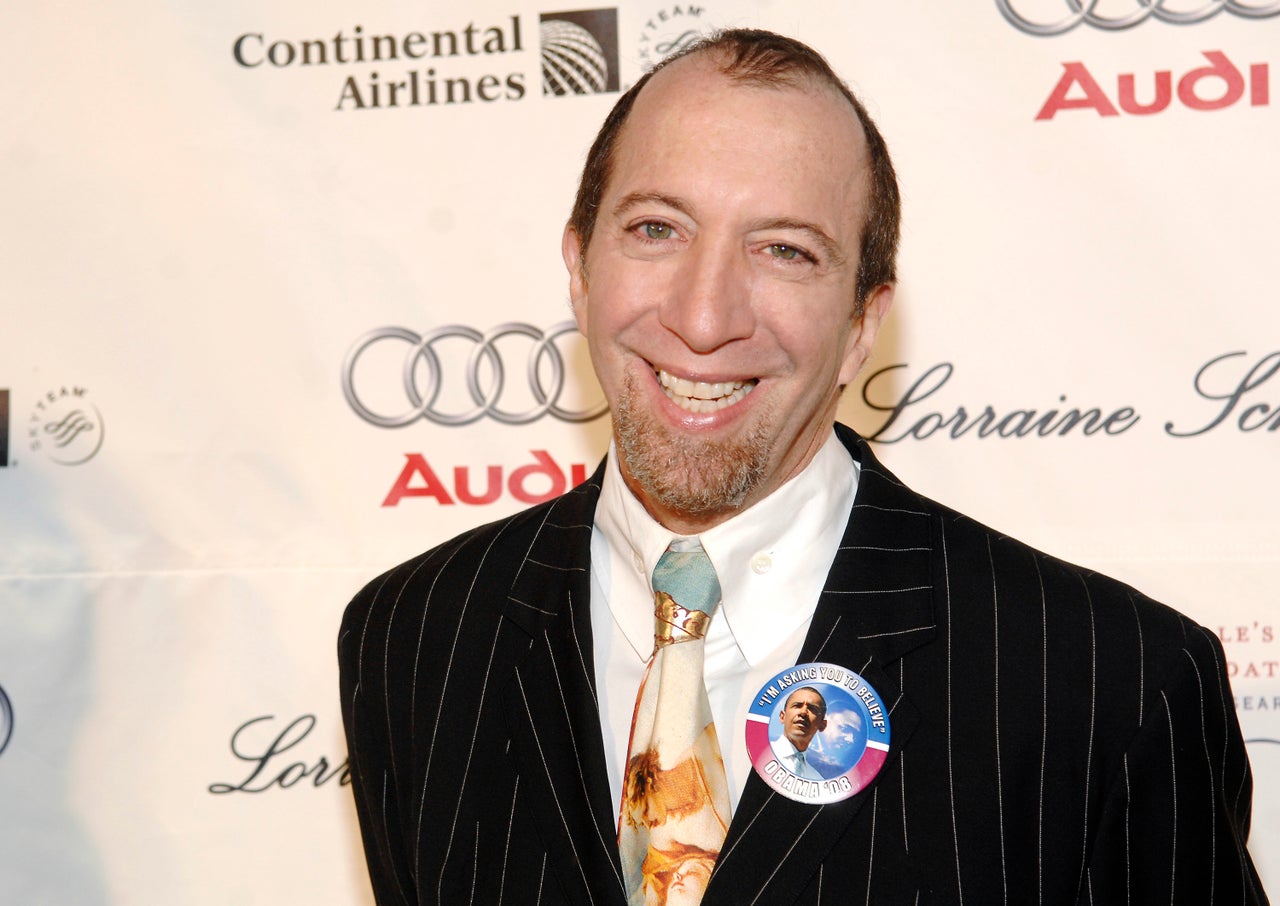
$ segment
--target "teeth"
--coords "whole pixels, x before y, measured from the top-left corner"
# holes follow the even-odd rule
[[[669,398],[683,409],[695,413],[707,413],[733,405],[745,397],[756,386],[757,380],[721,382],[716,383],[696,382],[674,376],[659,369],[656,373],[661,385]]]

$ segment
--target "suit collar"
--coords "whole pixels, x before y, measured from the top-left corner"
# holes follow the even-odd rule
[[[909,652],[932,641],[937,631],[932,583],[933,567],[932,521],[922,499],[909,490],[878,462],[864,441],[839,424],[837,434],[863,466],[858,493],[839,549],[800,656],[800,662],[829,661],[856,671],[878,691],[890,710],[891,750],[878,778],[883,778],[894,765],[919,722],[918,712],[896,682],[895,663]],[[849,800],[819,807],[794,802],[773,791],[754,773],[749,777],[713,877],[703,901],[704,906],[753,902],[785,903],[801,893],[813,879],[826,856],[875,793],[879,780]]]
[[[609,791],[595,690],[589,605],[590,533],[602,472],[545,510],[504,610],[510,623],[529,637],[528,655],[514,666],[505,692],[513,739],[512,753],[521,777],[530,779],[532,807],[560,883],[571,903],[625,904],[616,844],[616,810]],[[800,656],[801,661],[828,660],[857,671],[874,686],[890,709],[892,746],[881,776],[892,767],[918,723],[918,713],[895,680],[895,663],[909,652],[932,641],[937,630],[932,585],[934,543],[927,505],[878,462],[865,442],[839,424],[837,435],[863,467],[855,504]],[[770,790],[755,773],[749,778],[703,904],[710,906],[748,902],[784,902],[800,893],[876,789],[876,783],[848,801],[817,807],[793,802]]]
[[[511,753],[525,793],[561,889],[571,904],[626,904],[616,840],[616,811],[608,785],[594,680],[593,645],[589,614],[589,545],[601,473],[599,469],[588,482],[546,507],[504,607],[506,620],[529,638],[526,656],[513,665],[504,692],[512,739]]]

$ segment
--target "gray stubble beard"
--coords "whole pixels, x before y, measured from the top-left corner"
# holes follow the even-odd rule
[[[642,490],[665,508],[690,517],[703,517],[737,509],[763,481],[767,473],[770,450],[768,439],[769,415],[758,421],[745,435],[722,440],[702,440],[671,432],[654,413],[639,405],[635,377],[629,374],[613,413],[615,440],[625,471]]]

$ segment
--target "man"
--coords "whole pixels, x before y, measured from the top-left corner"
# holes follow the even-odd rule
[[[773,34],[730,31],[663,65],[621,98],[592,147],[563,245],[573,308],[614,416],[613,445],[596,475],[563,497],[448,542],[372,581],[347,609],[339,645],[352,781],[374,889],[380,903],[660,903],[684,863],[702,865],[679,895],[706,903],[1265,903],[1246,847],[1252,782],[1216,638],[1187,619],[1111,580],[1049,558],[907,490],[848,429],[833,425],[838,397],[866,360],[892,299],[898,216],[897,186],[883,141],[861,106],[813,50]],[[655,645],[651,574],[678,544],[706,553],[718,578],[720,605],[707,607],[703,676],[724,776],[732,819],[721,843],[651,851],[641,866],[618,843],[633,716]],[[892,734],[877,772],[846,798],[817,806],[782,794],[754,772],[742,741],[749,711],[779,672],[799,663],[857,678],[883,700]],[[628,774],[627,794],[645,792]]]
[[[796,690],[788,696],[778,717],[783,732],[772,744],[772,748],[782,764],[792,773],[803,779],[817,781],[825,778],[811,765],[805,755],[815,735],[826,729],[826,702],[822,695],[811,685]]]

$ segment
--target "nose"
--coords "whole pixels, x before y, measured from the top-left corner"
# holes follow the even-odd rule
[[[674,276],[674,283],[659,308],[661,324],[678,336],[695,353],[709,353],[730,342],[751,336],[755,327],[755,317],[752,305],[750,279],[744,250],[733,241],[718,241],[708,236],[699,236],[684,255],[682,265]]]

